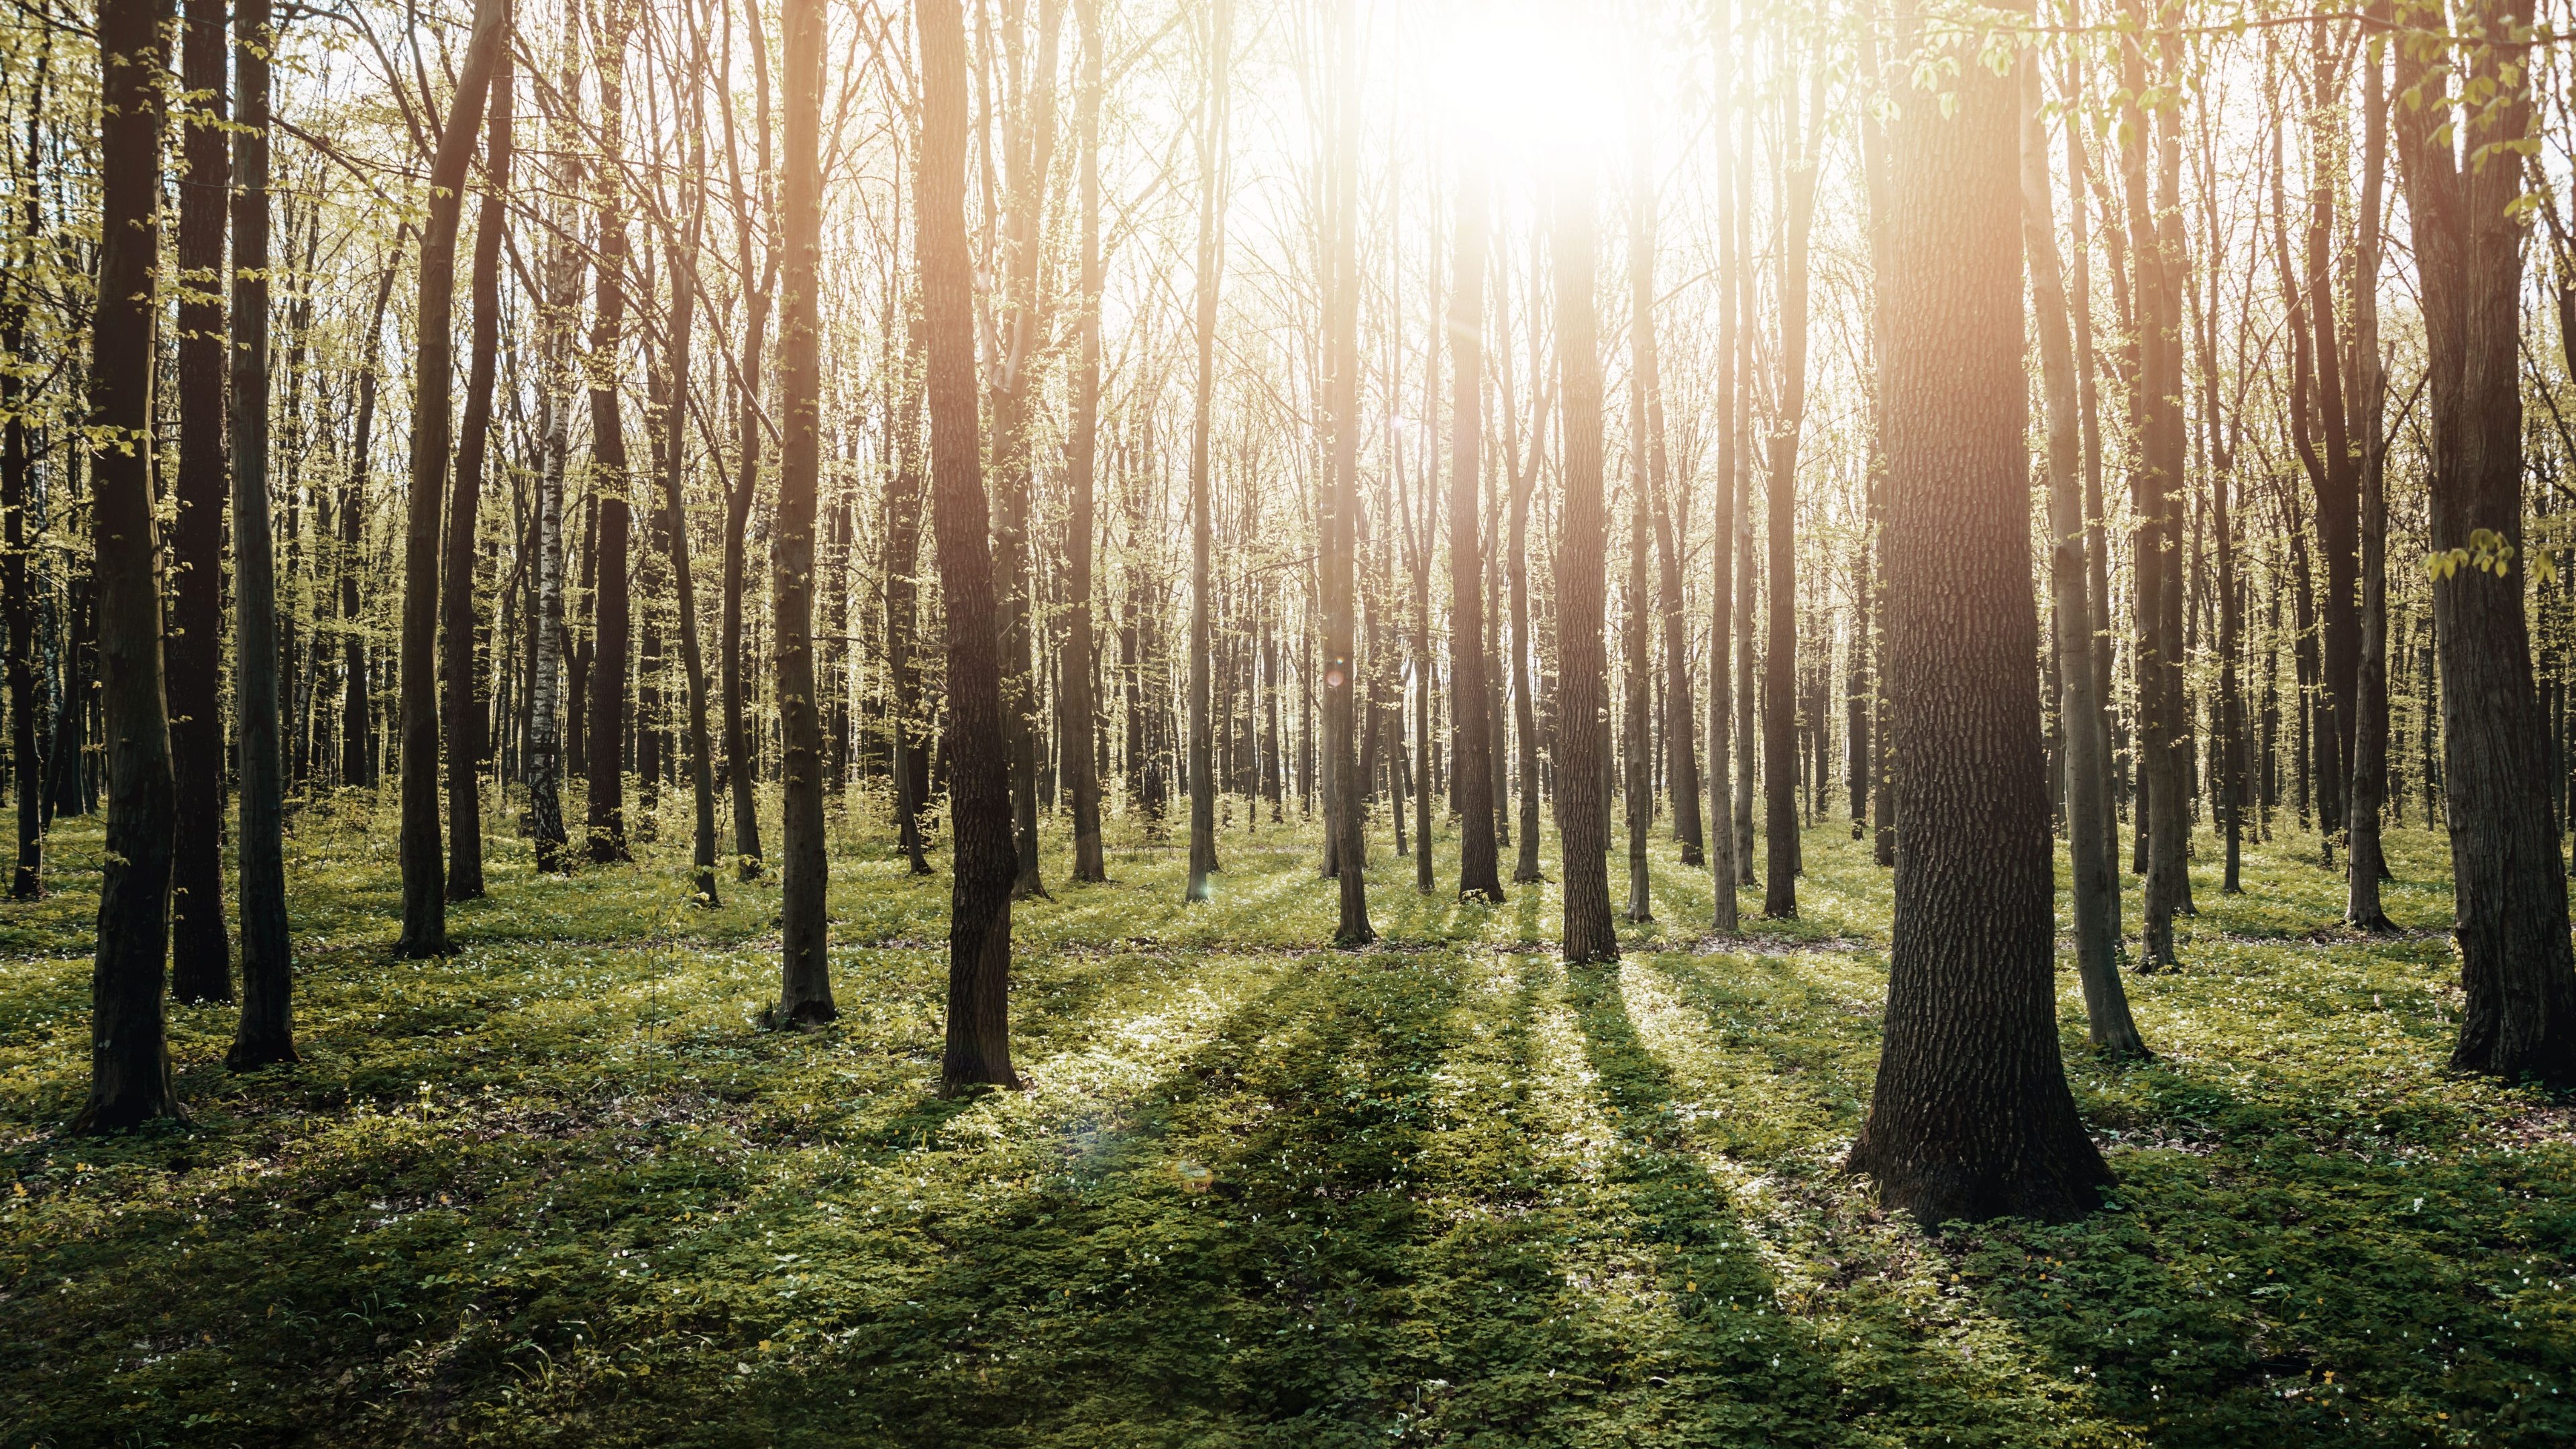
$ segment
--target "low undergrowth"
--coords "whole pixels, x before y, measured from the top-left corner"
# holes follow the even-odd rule
[[[428,964],[390,961],[397,882],[390,811],[352,796],[302,814],[291,844],[302,1066],[238,1078],[221,1070],[229,1008],[173,1007],[175,1060],[195,1122],[103,1140],[65,1135],[85,1083],[88,949],[100,838],[89,821],[57,826],[50,898],[0,909],[0,1444],[1278,1445],[2563,1444],[2576,1440],[2576,1108],[2529,1091],[2445,1074],[2458,1008],[2442,845],[2419,831],[2391,838],[2393,939],[2349,935],[2312,836],[2248,849],[2246,896],[2223,897],[2206,858],[2178,972],[2129,979],[2153,1063],[2109,1064],[2088,1053],[2071,965],[2061,976],[2061,1024],[2074,1089],[2118,1176],[2106,1210],[2073,1226],[2006,1222],[1925,1237],[1836,1168],[1867,1102],[1884,991],[1889,879],[1839,824],[1810,831],[1800,919],[1707,938],[1708,884],[1657,842],[1658,922],[1627,927],[1623,966],[1568,971],[1556,960],[1553,888],[1522,888],[1498,908],[1423,897],[1380,831],[1370,874],[1379,948],[1323,951],[1335,910],[1307,827],[1232,819],[1215,904],[1180,904],[1184,850],[1113,821],[1109,886],[1071,886],[1051,838],[1052,898],[1018,908],[1014,1044],[1031,1089],[944,1102],[931,1091],[942,1019],[946,877],[911,878],[863,798],[837,817],[831,894],[838,1024],[806,1034],[755,1029],[775,976],[775,885],[726,881],[720,908],[686,902],[685,839],[669,827],[637,866],[539,878],[519,841],[496,830],[489,899],[451,909],[460,955]]]

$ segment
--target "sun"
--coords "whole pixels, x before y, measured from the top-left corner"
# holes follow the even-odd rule
[[[1463,143],[1483,148],[1494,165],[1554,165],[1601,153],[1627,142],[1642,74],[1621,75],[1623,58],[1632,72],[1639,68],[1639,52],[1626,26],[1602,8],[1563,0],[1505,0],[1497,4],[1465,6],[1453,16],[1426,54],[1432,91]]]

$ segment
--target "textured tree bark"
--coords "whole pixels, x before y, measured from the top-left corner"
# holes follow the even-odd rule
[[[1211,876],[1219,870],[1215,839],[1216,819],[1211,686],[1213,593],[1210,452],[1215,369],[1214,350],[1219,284],[1224,252],[1224,191],[1228,137],[1228,62],[1232,41],[1230,0],[1214,0],[1208,41],[1208,74],[1203,133],[1198,139],[1201,180],[1194,328],[1197,369],[1193,405],[1188,506],[1190,514],[1192,561],[1191,646],[1188,667],[1190,837],[1186,900],[1203,902],[1213,897]]]
[[[1348,949],[1363,946],[1376,939],[1367,915],[1363,813],[1368,781],[1355,757],[1358,695],[1362,694],[1355,645],[1355,618],[1358,602],[1354,573],[1358,534],[1359,371],[1358,315],[1364,284],[1357,262],[1359,117],[1358,15],[1355,0],[1343,0],[1337,8],[1336,65],[1331,110],[1333,131],[1326,288],[1326,429],[1331,473],[1327,506],[1323,511],[1321,591],[1325,612],[1325,776],[1330,859],[1338,886],[1339,908],[1334,944]]]
[[[1814,111],[1804,129],[1802,155],[1788,168],[1779,294],[1781,370],[1779,404],[1768,441],[1769,476],[1766,497],[1768,613],[1764,685],[1765,915],[1790,919],[1797,916],[1796,881],[1801,865],[1798,783],[1797,572],[1795,556],[1796,472],[1805,401],[1809,292],[1809,250],[1818,164],[1813,152],[1822,130],[1825,71],[1822,57],[1813,58]]]
[[[816,518],[820,475],[819,255],[821,243],[821,108],[826,48],[823,0],[789,0],[780,13],[785,60],[779,366],[782,421],[778,492],[772,539],[771,592],[782,761],[781,994],[768,1019],[780,1028],[824,1023],[837,1017],[829,971],[821,740],[812,624]],[[923,19],[926,64],[931,21]]]
[[[278,580],[268,524],[268,63],[277,35],[268,24],[268,0],[234,0],[232,176],[232,589],[240,611],[232,640],[232,688],[242,780],[240,879],[242,910],[242,1015],[223,1063],[238,1072],[296,1060],[294,1025],[294,950],[286,930],[286,765],[278,738]]]
[[[2399,46],[2394,86],[2426,103],[2391,108],[2426,322],[2431,423],[2430,542],[2435,551],[2468,550],[2471,559],[2432,581],[2444,744],[2442,761],[2466,1008],[2453,1068],[2564,1085],[2576,1079],[2576,961],[2571,961],[2566,884],[2547,792],[2535,787],[2547,767],[2547,739],[2530,672],[2529,638],[2520,575],[2475,567],[2481,529],[2512,549],[2508,566],[2521,564],[2522,413],[2518,369],[2522,222],[2508,210],[2522,183],[2513,165],[2463,165],[2455,148],[2525,135],[2530,108],[2525,83],[2498,75],[2509,56],[2496,48],[2471,51],[2459,84],[2494,86],[2494,104],[2462,116],[2423,54]],[[2488,23],[2509,34],[2531,22],[2527,0],[2484,6]]]
[[[1555,558],[1558,695],[1556,802],[1563,882],[1563,955],[1568,964],[1612,962],[1619,956],[1608,887],[1607,710],[1604,562],[1607,550],[1602,451],[1602,376],[1594,286],[1597,271],[1594,179],[1578,166],[1556,180],[1550,236],[1562,405],[1561,480],[1562,510]]]
[[[162,609],[154,568],[158,545],[152,503],[150,432],[169,4],[165,0],[101,0],[96,35],[102,58],[100,126],[101,231],[87,401],[92,437],[92,510],[108,778],[108,814],[94,962],[90,1091],[72,1129],[82,1133],[114,1131],[154,1118],[188,1119],[173,1090],[163,1005],[174,809],[164,688]]]
[[[2102,827],[2109,808],[2102,715],[2093,693],[2096,626],[2086,573],[2084,512],[2077,475],[2080,445],[2076,379],[2066,298],[2057,249],[2040,81],[2035,65],[2018,66],[2021,194],[2024,238],[2042,367],[2046,425],[2051,593],[2059,714],[2066,737],[2065,786],[2078,971],[2094,1046],[2120,1056],[2144,1055],[2146,1050],[2125,998],[2117,961],[2120,924],[2111,883],[2116,877],[2112,840]]]
[[[2053,924],[2047,795],[2033,669],[2038,627],[2031,592],[2015,80],[1972,62],[1957,70],[1954,112],[1910,90],[1904,119],[1893,128],[1888,290],[1898,300],[1886,337],[1891,663],[1900,819],[1943,821],[1941,830],[1912,833],[1897,860],[1884,1047],[1871,1108],[1847,1165],[1876,1177],[1883,1201],[1925,1225],[2010,1214],[2060,1220],[2092,1209],[2109,1174],[2077,1115],[2060,1060],[2052,987]]]
[[[270,54],[275,44],[269,0],[236,0],[234,14],[235,111],[230,392],[236,600],[235,680],[239,785],[238,897],[241,939],[241,1013],[225,1065],[236,1072],[298,1059],[292,1032],[292,961],[282,845],[284,766],[280,728],[278,612],[268,490],[270,307],[269,182]]]
[[[224,728],[221,713],[224,515],[228,485],[225,428],[227,359],[223,296],[226,213],[230,181],[226,71],[226,0],[186,0],[181,23],[181,84],[192,96],[181,131],[185,173],[179,185],[175,256],[179,291],[176,347],[179,441],[169,545],[173,604],[165,650],[175,813],[171,891],[171,987],[174,998],[192,1003],[233,999],[229,942],[223,903]]]
[[[1485,263],[1489,242],[1490,176],[1481,156],[1462,158],[1448,317],[1452,362],[1451,474],[1449,491],[1451,600],[1450,651],[1456,737],[1454,780],[1461,819],[1459,897],[1503,902],[1496,835],[1495,773],[1487,672],[1486,596],[1478,498],[1483,466],[1484,309]]]
[[[594,473],[596,580],[591,602],[593,628],[585,681],[589,690],[583,760],[587,768],[586,823],[588,855],[596,865],[631,860],[623,798],[628,669],[632,619],[629,568],[632,514],[628,493],[631,482],[619,389],[628,245],[622,174],[624,52],[637,7],[631,0],[610,0],[597,53],[601,145],[606,159],[596,173],[596,308],[587,361]]]
[[[454,253],[464,179],[481,126],[485,97],[509,26],[507,0],[477,0],[473,31],[459,74],[457,90],[433,160],[420,260],[416,336],[417,364],[405,541],[405,593],[400,658],[403,927],[393,951],[398,959],[447,955],[439,790],[439,734],[437,646],[441,561],[441,510],[449,463]]]
[[[966,48],[958,0],[922,0],[914,7],[919,30],[922,128],[916,200],[931,431],[935,530],[945,604],[949,679],[949,760],[954,848],[948,1014],[941,1089],[950,1095],[978,1083],[1018,1086],[1010,1055],[1008,1003],[1012,890],[1017,867],[1002,698],[997,614],[978,432],[969,250],[964,215],[966,132]],[[820,0],[795,0],[819,17]]]
[[[489,450],[499,327],[499,265],[505,231],[512,147],[513,75],[510,46],[504,45],[492,79],[483,203],[479,215],[471,277],[472,313],[468,383],[446,525],[441,612],[448,789],[448,857],[446,891],[449,901],[479,900],[484,894],[479,771],[484,752],[484,716],[474,689],[475,586],[474,561],[482,482]]]
[[[1104,283],[1100,233],[1099,132],[1104,43],[1097,0],[1077,0],[1083,54],[1077,117],[1081,155],[1079,228],[1081,313],[1073,427],[1069,441],[1068,480],[1071,496],[1067,558],[1068,617],[1061,658],[1067,787],[1072,808],[1075,855],[1072,877],[1076,882],[1106,882],[1097,761],[1097,707],[1093,691],[1095,475],[1101,376],[1100,309]],[[1272,722],[1275,743],[1276,709],[1274,690]]]
[[[34,470],[33,451],[22,403],[25,384],[17,369],[0,369],[0,531],[0,619],[5,619],[12,778],[15,792],[16,846],[9,897],[30,901],[43,896],[43,832],[45,824],[45,759],[38,744],[38,669],[27,564],[27,516]],[[31,87],[29,140],[12,179],[23,213],[23,235],[32,242],[42,231],[40,191],[32,179],[41,139],[36,134],[50,67],[49,58],[40,60]],[[0,355],[27,358],[26,328],[34,292],[33,276],[0,279]]]

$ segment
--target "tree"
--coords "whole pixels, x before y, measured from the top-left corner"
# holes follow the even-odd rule
[[[829,974],[821,746],[812,619],[815,520],[820,469],[819,255],[821,243],[821,113],[827,26],[822,0],[788,0],[781,11],[786,62],[781,245],[784,251],[779,362],[783,418],[771,583],[783,764],[782,799],[781,996],[770,1017],[781,1028],[827,1022],[837,1017]]]
[[[674,295],[670,310],[665,429],[660,444],[662,534],[671,566],[683,669],[692,794],[693,895],[701,905],[717,905],[717,842],[714,769],[708,718],[707,682],[700,637],[683,486],[690,407],[689,376],[690,345],[698,293],[697,258],[705,211],[703,115],[692,113],[687,180],[691,207],[681,236],[669,240]],[[701,101],[694,70],[691,79],[693,113]]]
[[[1654,478],[1652,470],[1649,401],[1653,320],[1651,204],[1643,121],[1632,149],[1634,169],[1630,191],[1631,364],[1629,382],[1629,537],[1624,609],[1623,670],[1626,680],[1623,789],[1628,840],[1629,888],[1625,919],[1637,923],[1652,920],[1649,839],[1654,794],[1651,737],[1651,623],[1647,576]]]
[[[1899,819],[1944,823],[1909,835],[1897,859],[1884,1044],[1872,1103],[1847,1165],[1875,1176],[1883,1201],[1927,1224],[2008,1214],[2059,1219],[2091,1210],[2109,1174],[2077,1115],[2058,1051],[2052,984],[2054,933],[2045,769],[2033,670],[2038,631],[2031,592],[2016,84],[1965,55],[1947,95],[1906,91],[1892,139],[1888,292],[1893,302],[1885,361],[1890,558],[1890,663]]]
[[[1797,916],[1796,878],[1802,868],[1797,791],[1797,569],[1795,550],[1797,470],[1807,384],[1809,256],[1828,70],[1820,57],[1813,62],[1811,106],[1798,156],[1786,166],[1784,235],[1779,288],[1781,367],[1779,405],[1768,440],[1769,477],[1766,495],[1768,615],[1764,683],[1763,747],[1766,854],[1765,914],[1779,919]]]
[[[1066,567],[1067,621],[1059,667],[1064,691],[1060,706],[1065,724],[1064,764],[1073,815],[1075,855],[1072,877],[1077,883],[1107,881],[1102,839],[1100,784],[1096,767],[1096,705],[1093,692],[1094,633],[1092,607],[1096,508],[1094,483],[1101,385],[1101,306],[1103,291],[1100,221],[1100,123],[1104,39],[1097,0],[1077,0],[1082,56],[1076,120],[1080,150],[1080,331],[1073,424],[1067,469],[1070,494]]]
[[[268,0],[234,0],[235,78],[231,390],[231,436],[236,600],[235,673],[239,791],[238,897],[241,941],[241,1014],[226,1065],[237,1072],[298,1060],[291,1029],[292,960],[282,842],[284,764],[280,724],[278,613],[269,500],[270,155],[271,54],[276,42]]]
[[[2117,1055],[2143,1055],[2146,1050],[2127,1003],[2116,960],[2120,926],[2112,884],[2117,867],[2104,821],[2110,810],[2103,756],[2106,752],[2092,656],[2097,627],[2087,585],[2083,502],[2079,492],[2077,390],[2068,308],[2055,237],[2047,139],[2036,65],[2020,65],[2019,175],[2024,235],[2043,376],[2050,542],[2049,574],[2060,722],[2066,736],[2065,789],[2078,969],[2094,1046]]]
[[[164,689],[162,608],[155,567],[159,543],[152,505],[151,394],[168,18],[168,0],[100,0],[96,28],[102,68],[100,97],[101,227],[89,378],[93,539],[108,779],[108,811],[93,977],[91,1083],[75,1132],[112,1132],[153,1118],[187,1118],[173,1090],[163,1008],[174,806]]]
[[[223,904],[224,729],[220,713],[224,507],[229,484],[225,432],[227,352],[222,284],[230,174],[226,72],[226,0],[186,0],[180,25],[181,83],[188,97],[181,129],[184,182],[179,188],[176,239],[179,445],[170,535],[173,608],[165,650],[175,811],[171,925],[172,993],[184,1002],[232,1000],[230,951]]]
[[[1562,515],[1556,556],[1558,693],[1556,807],[1563,871],[1563,956],[1569,964],[1607,963],[1619,957],[1607,879],[1608,806],[1604,765],[1608,735],[1603,564],[1607,549],[1602,456],[1602,379],[1596,299],[1595,189],[1591,173],[1578,162],[1556,177],[1550,240],[1562,400]]]
[[[1203,902],[1212,898],[1211,877],[1218,869],[1211,699],[1213,598],[1210,448],[1215,386],[1214,346],[1224,242],[1223,221],[1228,132],[1228,64],[1232,44],[1230,0],[1215,0],[1208,37],[1207,86],[1199,148],[1201,179],[1195,303],[1196,382],[1193,398],[1189,491],[1192,561],[1191,648],[1188,668],[1190,837],[1186,899]]]
[[[9,895],[13,900],[34,900],[43,895],[44,757],[37,744],[37,664],[28,554],[28,517],[34,471],[33,442],[27,413],[28,381],[21,371],[34,363],[28,347],[28,327],[38,294],[34,266],[25,264],[0,281],[0,378],[0,530],[0,622],[5,622],[12,778],[15,796],[16,843]],[[39,149],[36,125],[31,121],[24,156],[12,156],[12,179],[20,209],[23,240],[31,250],[42,233],[42,210],[34,177]],[[31,85],[30,114],[43,114],[50,53],[40,56]]]
[[[2522,407],[2518,368],[2523,217],[2514,204],[2523,180],[2518,166],[2476,160],[2478,148],[2523,138],[2531,117],[2526,75],[2516,54],[2486,43],[2451,42],[2443,34],[2415,34],[2398,41],[2394,85],[2422,102],[2393,107],[2393,132],[2411,224],[2429,355],[2431,550],[2442,562],[2432,583],[2443,727],[2443,769],[2466,1011],[2452,1061],[2455,1069],[2564,1084],[2576,1080],[2576,957],[2571,957],[2566,886],[2549,794],[2532,786],[2548,769],[2548,738],[2532,682],[2523,588],[2511,568],[2521,558]],[[2528,0],[2506,0],[2481,12],[2495,33],[2516,33],[2531,20]],[[2441,6],[2400,3],[2396,18],[2443,18]],[[2491,105],[2464,102],[2491,90]]]
[[[492,401],[500,326],[499,262],[505,236],[512,141],[513,75],[509,48],[505,45],[492,78],[484,200],[479,212],[471,277],[472,313],[468,384],[446,525],[441,612],[447,762],[449,855],[445,893],[450,901],[479,900],[484,894],[479,776],[483,715],[474,688],[475,589],[474,557],[483,478],[492,430]]]
[[[415,387],[405,550],[405,591],[400,659],[403,927],[393,951],[399,959],[448,955],[439,801],[439,726],[436,652],[441,560],[441,507],[449,465],[454,251],[466,172],[480,128],[485,97],[506,37],[508,0],[477,0],[474,25],[453,101],[433,159],[420,255]]]
[[[1328,871],[1337,878],[1340,909],[1333,944],[1346,948],[1365,946],[1377,936],[1367,917],[1363,817],[1367,783],[1355,757],[1359,681],[1355,626],[1358,598],[1354,570],[1359,518],[1358,472],[1360,352],[1357,317],[1365,284],[1357,262],[1359,114],[1358,18],[1355,0],[1342,0],[1337,15],[1335,82],[1327,108],[1331,159],[1328,165],[1324,305],[1324,418],[1329,476],[1321,519],[1320,589],[1325,616],[1324,768],[1328,838]]]
[[[589,692],[583,759],[587,768],[586,825],[589,857],[598,865],[631,860],[623,804],[628,659],[632,630],[629,566],[632,514],[628,494],[631,480],[618,381],[623,341],[628,246],[622,174],[625,50],[639,0],[610,0],[597,48],[602,163],[595,174],[596,298],[588,359],[595,512],[594,557],[585,561],[585,575],[596,565],[591,651],[585,670]]]
[[[1460,836],[1460,899],[1477,896],[1498,904],[1506,898],[1498,873],[1493,743],[1489,726],[1483,567],[1477,502],[1482,472],[1485,260],[1489,244],[1490,177],[1485,159],[1472,153],[1462,162],[1448,320],[1453,372],[1450,501],[1450,648]]]
[[[2380,351],[2377,298],[2383,242],[2382,223],[2388,120],[2384,60],[2374,49],[2365,64],[2361,197],[2351,275],[2351,420],[2346,431],[2359,448],[2360,488],[2361,603],[2355,685],[2354,742],[2346,824],[2347,923],[2368,932],[2394,930],[2381,904],[2379,885],[2384,872],[2380,815],[2387,791],[2389,706],[2387,685],[2386,500],[2385,376]]]
[[[988,517],[978,442],[970,254],[965,226],[966,74],[964,26],[958,0],[920,0],[914,9],[919,30],[922,128],[915,199],[933,455],[934,521],[946,614],[953,866],[948,1019],[941,1089],[952,1094],[975,1084],[1019,1085],[1009,1057],[1008,1010],[1012,889],[1018,865],[1014,841]],[[796,6],[820,10],[820,0],[795,0]]]
[[[1715,379],[1717,409],[1716,474],[1711,491],[1717,505],[1710,540],[1710,675],[1709,864],[1712,888],[1712,929],[1732,936],[1740,928],[1738,843],[1734,828],[1735,790],[1732,774],[1732,671],[1729,652],[1734,630],[1734,550],[1739,532],[1735,478],[1737,472],[1736,371],[1740,256],[1733,217],[1735,148],[1721,144],[1716,165],[1716,187],[1720,202]],[[1718,66],[1715,106],[1722,125],[1731,126],[1734,103],[1734,44],[1731,0],[1719,0],[1716,18]]]

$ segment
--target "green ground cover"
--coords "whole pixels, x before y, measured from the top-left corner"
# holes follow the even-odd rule
[[[1371,904],[1385,943],[1361,954],[1317,950],[1334,917],[1305,829],[1229,830],[1216,903],[1180,906],[1185,851],[1112,823],[1112,885],[1058,889],[1018,914],[1014,1032],[1029,1091],[942,1102],[931,1091],[942,1018],[945,879],[910,880],[864,809],[838,820],[832,892],[836,1027],[786,1035],[753,1026],[775,979],[775,887],[728,885],[718,910],[685,903],[685,837],[669,829],[641,866],[546,880],[497,832],[490,899],[451,911],[462,954],[436,964],[389,961],[397,895],[392,816],[307,812],[290,842],[303,1066],[239,1079],[221,1070],[229,1009],[174,1007],[174,1051],[195,1124],[97,1141],[64,1134],[84,1086],[97,828],[68,821],[53,836],[54,897],[0,912],[0,1444],[1157,1445],[2569,1444],[2576,1432],[2576,1108],[2442,1070],[2458,1011],[2441,843],[2413,830],[2392,838],[2394,940],[2350,937],[2311,837],[2249,852],[2247,895],[2223,899],[2206,847],[2180,973],[2130,980],[2154,1064],[2111,1066],[2088,1055],[2071,963],[2061,975],[2061,1023],[2076,1094],[2119,1179],[2105,1212],[2070,1227],[2004,1222],[1927,1239],[1835,1170],[1867,1101],[1884,990],[1888,879],[1839,825],[1809,834],[1803,920],[1706,939],[1707,885],[1658,841],[1658,914],[1614,970],[1561,967],[1552,888],[1486,908],[1421,897],[1378,834]]]

